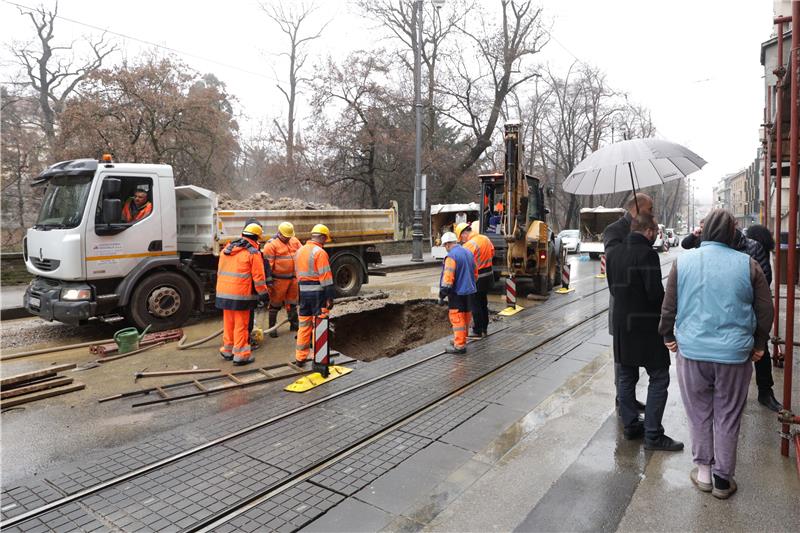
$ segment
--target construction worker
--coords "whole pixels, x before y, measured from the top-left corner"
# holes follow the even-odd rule
[[[442,305],[446,297],[449,310],[449,317],[453,330],[454,336],[453,345],[445,350],[449,353],[466,354],[467,332],[471,318],[471,301],[476,289],[475,281],[476,273],[475,261],[471,252],[459,244],[455,233],[447,232],[442,237],[441,241],[448,252],[444,262],[440,283],[439,297]]]
[[[312,237],[295,253],[295,266],[299,289],[299,326],[296,342],[295,363],[301,367],[305,364],[309,357],[314,326],[313,321],[314,317],[327,317],[328,312],[332,309],[335,292],[328,254],[323,248],[325,243],[331,239],[329,228],[322,224],[317,224],[312,229]]]
[[[252,310],[258,306],[259,301],[264,302],[268,301],[268,284],[271,280],[265,270],[265,263],[260,252],[258,241],[264,231],[258,222],[250,222],[244,228],[240,238],[229,243],[220,255],[216,288],[216,307],[223,310],[224,329],[223,334],[223,344],[219,351],[222,357],[239,365],[250,363],[255,360],[251,351],[250,338],[250,327],[249,323]]]
[[[150,215],[152,211],[152,203],[148,201],[148,193],[143,190],[137,190],[132,198],[127,199],[123,207],[122,212],[123,220],[130,223],[139,221]]]
[[[477,232],[472,231],[472,227],[466,223],[456,225],[455,233],[463,247],[471,252],[474,257],[477,271],[476,284],[476,292],[472,302],[472,317],[474,322],[472,332],[469,336],[475,338],[487,337],[489,319],[488,302],[488,292],[493,288],[494,280],[492,265],[495,252],[494,246],[489,238]]]
[[[294,256],[302,245],[295,236],[294,227],[290,222],[286,221],[279,224],[277,234],[265,244],[263,251],[264,259],[268,263],[274,281],[270,289],[269,320],[268,326],[271,330],[277,324],[277,315],[282,307],[286,305],[290,326],[290,331],[298,331],[298,323],[297,307],[298,299],[298,288],[295,270]],[[269,335],[274,338],[278,337],[277,331],[271,331]]]

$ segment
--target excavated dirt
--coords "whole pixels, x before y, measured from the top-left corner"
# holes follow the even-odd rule
[[[355,313],[350,313],[330,319],[333,330],[331,347],[345,355],[364,361],[370,361],[383,357],[390,357],[448,335],[451,333],[447,307],[439,306],[431,300],[413,300],[406,303],[388,303],[378,308]]]
[[[233,210],[313,210],[338,209],[338,207],[324,203],[309,202],[301,199],[285,197],[274,199],[268,192],[260,192],[243,199],[236,199],[225,193],[219,195],[218,200],[219,208]]]

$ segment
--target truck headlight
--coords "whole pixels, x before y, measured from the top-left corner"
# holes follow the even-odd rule
[[[62,289],[61,294],[61,299],[64,300],[76,301],[85,300],[91,300],[91,289],[85,288],[78,289],[72,288],[74,289]]]

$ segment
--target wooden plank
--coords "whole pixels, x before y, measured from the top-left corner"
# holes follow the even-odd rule
[[[157,386],[155,388],[159,396],[160,396],[163,398],[169,398],[169,396],[162,388]]]
[[[36,384],[40,384],[49,381],[59,379],[63,376],[51,375],[41,378],[39,378],[24,382],[18,383],[3,387],[4,392],[5,391],[28,386]]]
[[[203,373],[213,373],[220,372],[220,369],[216,368],[217,369],[194,369],[180,370],[164,371],[142,372],[137,372],[136,375],[137,378],[151,377],[161,377],[166,376],[181,375]]]
[[[240,385],[244,383],[243,381],[236,377],[232,374],[226,374],[226,378],[227,377],[232,381],[237,384]]]
[[[198,381],[195,379],[193,382],[197,388],[201,391],[207,391],[208,389]]]
[[[61,377],[61,378],[51,380],[27,386],[4,391],[0,392],[0,399],[4,399],[18,396],[30,393],[71,384],[75,380],[72,378]]]
[[[262,374],[266,377],[273,377],[273,375],[267,371],[261,368],[260,367],[257,371]]]
[[[105,357],[97,360],[96,362],[102,364],[124,358],[144,352],[157,347],[163,346],[166,342],[162,341],[155,344],[152,344],[147,346],[127,353],[109,357]]]
[[[16,406],[43,399],[76,391],[81,390],[85,388],[85,384],[76,384],[61,388],[52,389],[27,396],[23,396],[8,400],[0,401],[0,409]]]
[[[25,382],[54,375],[60,371],[74,369],[77,365],[74,363],[70,364],[56,365],[48,368],[16,375],[0,379],[0,387],[5,387],[12,384]]]

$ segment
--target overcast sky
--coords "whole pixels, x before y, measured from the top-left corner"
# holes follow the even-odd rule
[[[605,70],[612,88],[627,91],[631,100],[649,107],[660,137],[684,144],[710,162],[702,171],[694,175],[703,190],[697,195],[710,197],[712,185],[723,175],[745,167],[755,158],[763,109],[763,70],[759,63],[760,43],[770,38],[773,3],[768,0],[737,2],[715,0],[541,0],[546,18],[552,23],[552,41],[537,58],[563,72],[575,58]],[[148,47],[143,40],[176,50],[176,54],[197,71],[215,73],[237,98],[251,125],[279,114],[283,102],[275,87],[275,76],[282,77],[284,72],[274,70],[275,53],[281,51],[282,36],[254,0],[235,0],[204,2],[181,0],[137,0],[133,1],[63,0],[59,3],[58,41],[65,43],[99,31],[85,25],[94,26],[131,37],[115,37],[132,58]],[[323,38],[316,42],[312,54],[342,58],[352,49],[376,47],[374,27],[356,14],[346,0],[318,0],[317,23],[330,21]],[[30,40],[33,31],[29,20],[5,0],[0,0],[0,16],[4,45],[15,39]],[[9,52],[3,48],[4,79],[8,79]],[[498,0],[480,0],[489,10]],[[32,0],[14,0],[23,5],[38,5]]]

